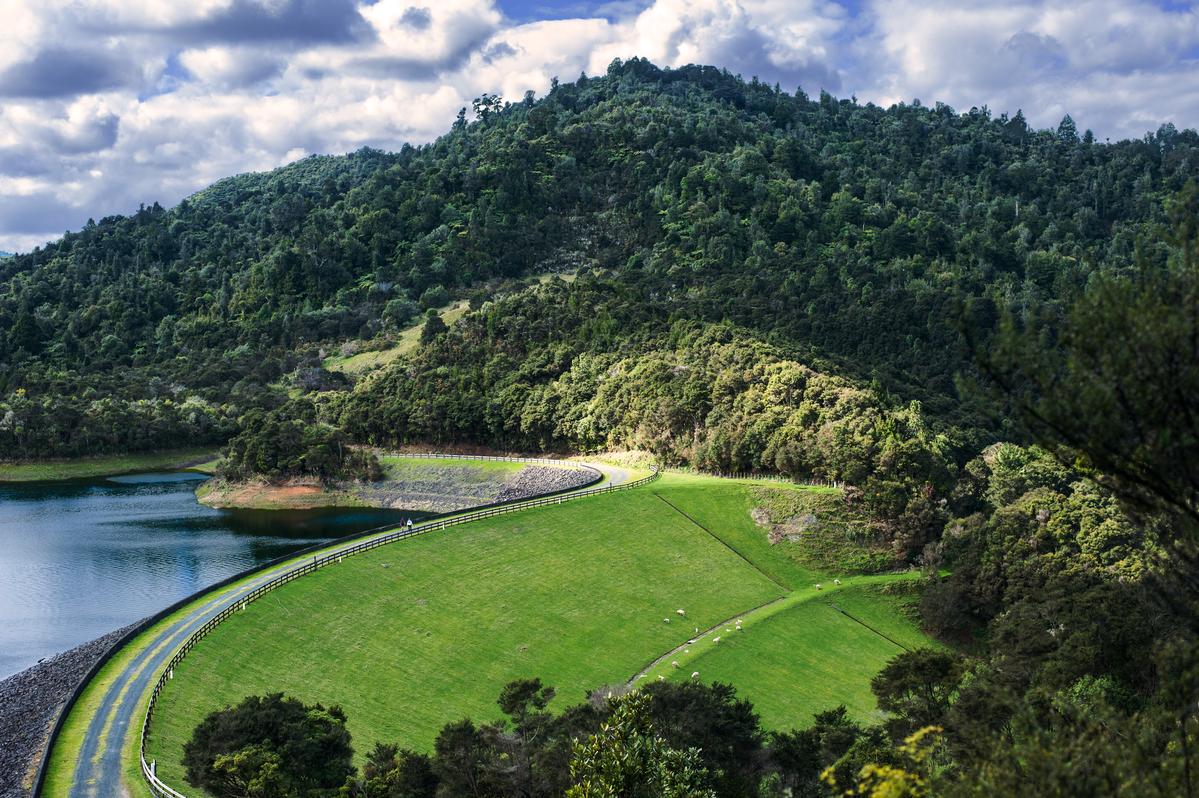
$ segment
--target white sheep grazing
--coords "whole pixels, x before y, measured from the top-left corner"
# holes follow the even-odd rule
[[[719,636],[718,636],[713,639],[714,644],[715,643],[719,643],[721,639]]]
[[[665,681],[665,677],[663,675],[659,675],[658,678],[659,681]]]
[[[676,614],[680,616],[685,616],[685,612],[684,609],[680,608],[680,609],[676,610]]]
[[[691,678],[694,680],[698,680],[699,676],[699,672],[697,671],[692,673]]]
[[[671,662],[673,668],[677,669],[681,666],[680,665],[678,661],[672,661],[672,664]]]
[[[818,590],[822,590],[822,585],[818,583],[814,587]]]
[[[663,619],[664,623],[670,623],[670,619],[668,617]]]
[[[841,584],[841,580],[838,578],[833,580],[835,585],[839,585]]]

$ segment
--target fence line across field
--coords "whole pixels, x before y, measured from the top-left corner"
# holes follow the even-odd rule
[[[654,465],[650,475],[628,483],[592,488],[556,496],[548,496],[465,513],[404,528],[321,555],[272,579],[232,602],[202,625],[186,639],[164,668],[153,688],[140,735],[140,762],[142,773],[152,792],[160,798],[187,798],[183,794],[161,781],[156,775],[156,761],[146,762],[146,749],[152,718],[158,697],[168,681],[173,679],[174,669],[199,642],[221,623],[270,591],[325,566],[339,562],[345,557],[364,552],[403,539],[457,525],[534,507],[547,506],[599,494],[636,488],[654,481],[661,473]],[[520,462],[544,462],[590,469],[590,467],[568,461],[532,458],[478,457],[462,455],[415,454],[407,456],[452,459],[497,460]]]

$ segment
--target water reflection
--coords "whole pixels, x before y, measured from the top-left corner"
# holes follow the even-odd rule
[[[42,658],[67,649],[150,614],[199,589],[252,566],[315,543],[423,515],[403,511],[350,508],[309,511],[219,511],[197,504],[192,493],[203,476],[187,473],[133,475],[96,480],[0,486],[0,678],[13,674]]]

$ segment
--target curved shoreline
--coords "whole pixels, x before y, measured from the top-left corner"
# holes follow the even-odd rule
[[[94,479],[138,473],[168,471],[194,471],[198,473],[212,473],[208,467],[217,457],[215,449],[208,447],[195,449],[184,449],[133,454],[46,460],[0,462],[0,485],[16,485]]]
[[[53,724],[79,682],[113,645],[139,624],[135,623],[49,657],[28,668],[0,681],[0,798],[28,798],[30,792],[27,784],[32,781],[35,766],[43,753]]]
[[[143,671],[137,667],[138,674],[121,673],[110,683],[100,684],[94,681],[109,661],[129,657],[139,661],[143,660],[149,648],[159,648],[165,645],[161,640],[164,636],[173,638],[183,628],[192,627],[196,620],[210,614],[212,606],[221,602],[223,597],[240,596],[288,568],[305,561],[317,551],[328,552],[374,538],[384,537],[393,526],[363,532],[337,541],[323,543],[285,556],[219,582],[163,610],[139,624],[110,649],[77,687],[64,710],[59,716],[41,761],[33,795],[42,795],[48,779],[56,779],[55,785],[64,794],[78,794],[78,782],[65,770],[84,764],[76,752],[59,751],[68,761],[56,761],[56,750],[65,726],[72,722],[72,711],[92,687],[99,693],[91,698],[101,701],[89,719],[75,718],[75,724],[84,723],[84,729],[72,728],[72,734],[84,734],[80,741],[81,749],[96,745],[98,737],[107,738],[103,731],[109,725],[104,721],[120,711],[123,716],[142,706],[148,685],[130,686],[129,680]],[[87,760],[100,768],[117,767],[115,774],[110,770],[102,775],[107,779],[121,779],[120,758],[122,742],[104,739],[105,749]],[[592,470],[595,476],[592,485],[605,480],[614,487],[630,480],[630,473],[622,467],[605,466],[597,467],[581,462],[545,461]],[[139,637],[173,618],[174,625],[158,633],[158,637],[136,652],[129,652],[129,644]],[[511,459],[505,458],[449,455],[445,459]],[[501,512],[504,505],[520,503],[521,499],[492,503]],[[454,517],[466,513],[448,513],[441,520],[452,524]],[[557,492],[562,495],[583,492],[576,488]],[[126,717],[119,724],[127,728],[130,718]],[[527,462],[536,462],[535,458],[518,458]]]
[[[388,475],[376,482],[324,482],[311,478],[296,478],[274,483],[263,480],[227,482],[215,477],[196,487],[197,502],[218,509],[255,510],[312,510],[356,507],[438,514],[462,512],[497,503],[524,500],[585,486],[594,482],[595,472],[576,462],[514,457],[485,457],[381,453],[380,458]],[[499,471],[490,467],[498,464],[504,466]]]

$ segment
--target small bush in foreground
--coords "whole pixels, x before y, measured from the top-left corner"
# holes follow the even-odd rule
[[[211,713],[196,729],[183,751],[188,783],[206,790],[218,798],[282,798],[287,795],[317,798],[334,795],[352,773],[350,736],[346,728],[346,717],[339,707],[309,706],[279,693],[263,697],[249,696],[236,706]]]

